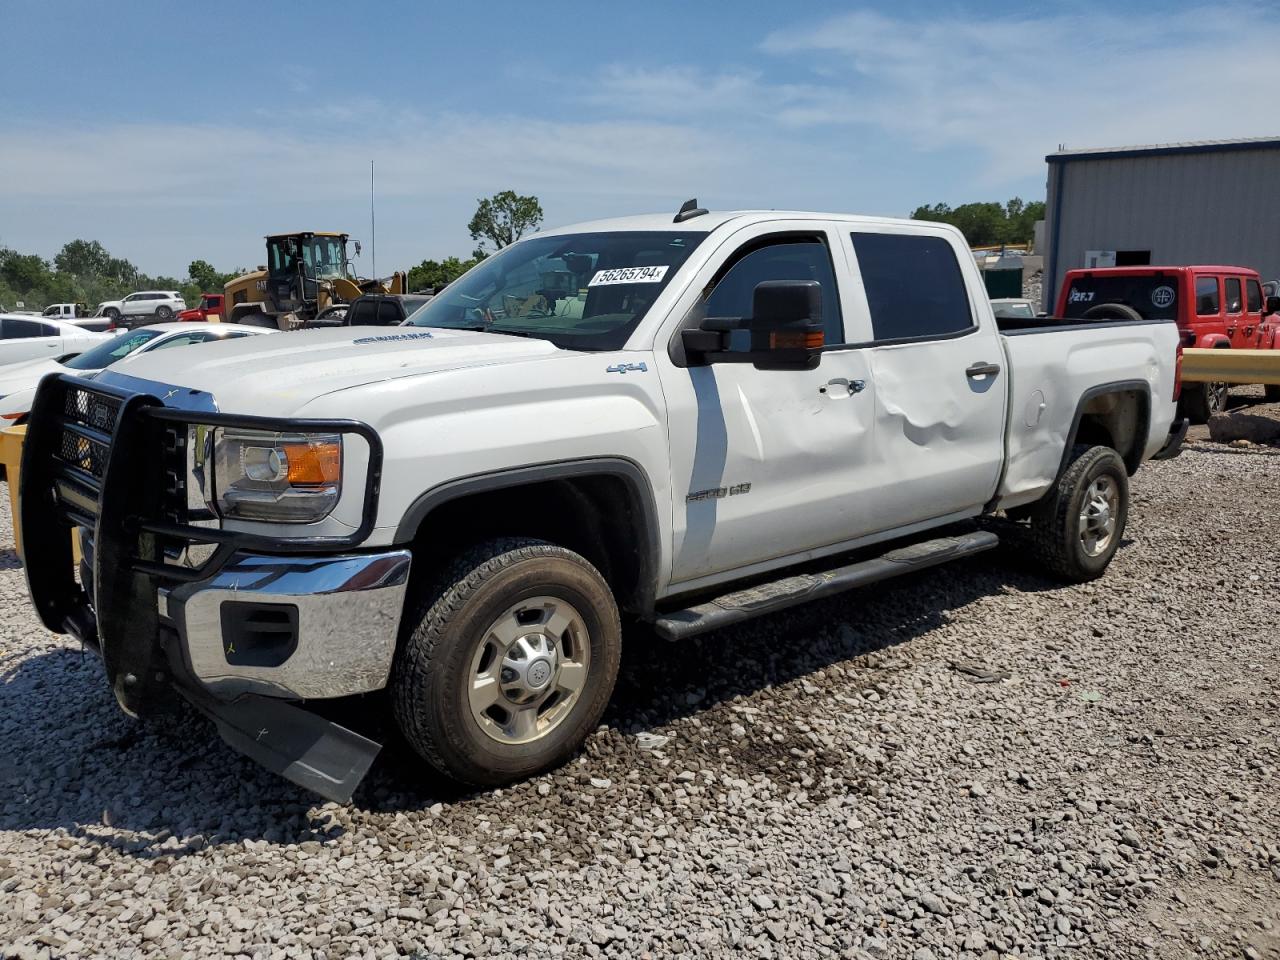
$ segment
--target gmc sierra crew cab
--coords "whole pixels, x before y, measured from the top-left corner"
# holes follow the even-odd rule
[[[1130,476],[1149,458],[1176,454],[1186,423],[1174,421],[1179,331],[1171,320],[996,319],[962,234],[947,225],[816,213],[706,211],[689,202],[679,213],[604,221],[544,232],[513,243],[449,286],[403,326],[330,329],[198,346],[84,379],[58,373],[43,380],[33,406],[23,464],[21,514],[29,592],[44,624],[96,650],[122,709],[142,716],[176,690],[214,719],[224,739],[269,768],[334,800],[348,800],[380,744],[326,717],[332,700],[385,690],[399,730],[425,762],[464,784],[498,785],[563,763],[598,724],[618,672],[621,617],[644,621],[658,638],[679,640],[807,600],[979,553],[996,545],[999,513],[1047,571],[1068,582],[1101,576],[1125,534]],[[73,566],[72,531],[84,559]]]

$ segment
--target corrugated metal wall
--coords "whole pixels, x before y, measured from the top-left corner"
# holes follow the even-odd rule
[[[1052,311],[1064,271],[1083,265],[1087,250],[1151,250],[1153,264],[1215,263],[1247,266],[1259,270],[1264,280],[1280,279],[1280,148],[1119,157],[1112,159],[1069,159],[1049,164],[1046,235],[1050,249],[1046,258],[1045,308]],[[1059,198],[1059,184],[1066,186]]]

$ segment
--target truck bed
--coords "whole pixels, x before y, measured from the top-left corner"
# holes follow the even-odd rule
[[[1162,448],[1174,419],[1173,382],[1179,334],[1171,320],[1097,321],[1050,317],[998,321],[1009,374],[1006,467],[996,498],[1001,509],[1035,501],[1057,476],[1079,412],[1099,393],[1120,391],[1139,397],[1150,415],[1140,459],[1149,458]],[[1117,446],[1123,448],[1127,438],[1116,438]]]

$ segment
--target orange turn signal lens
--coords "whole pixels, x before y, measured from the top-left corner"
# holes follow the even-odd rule
[[[771,350],[796,349],[820,349],[824,346],[825,340],[824,331],[779,331],[770,333],[770,346]]]
[[[318,440],[302,442],[284,442],[282,446],[287,459],[287,481],[292,486],[324,486],[337,484],[341,477],[341,444],[339,440]]]

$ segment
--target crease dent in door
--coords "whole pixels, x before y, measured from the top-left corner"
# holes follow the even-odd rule
[[[757,462],[763,462],[764,458],[763,444],[759,427],[749,400],[741,385],[737,384],[737,391],[747,424],[755,445],[756,454],[755,458]]]
[[[879,357],[873,356],[871,364],[875,384],[877,435],[889,437],[899,432],[915,445],[924,447],[936,440],[953,442],[958,438],[963,416],[963,406],[956,396],[956,390],[946,379],[919,377],[919,371],[903,371],[914,375],[901,377],[898,370],[906,365],[882,363]]]

